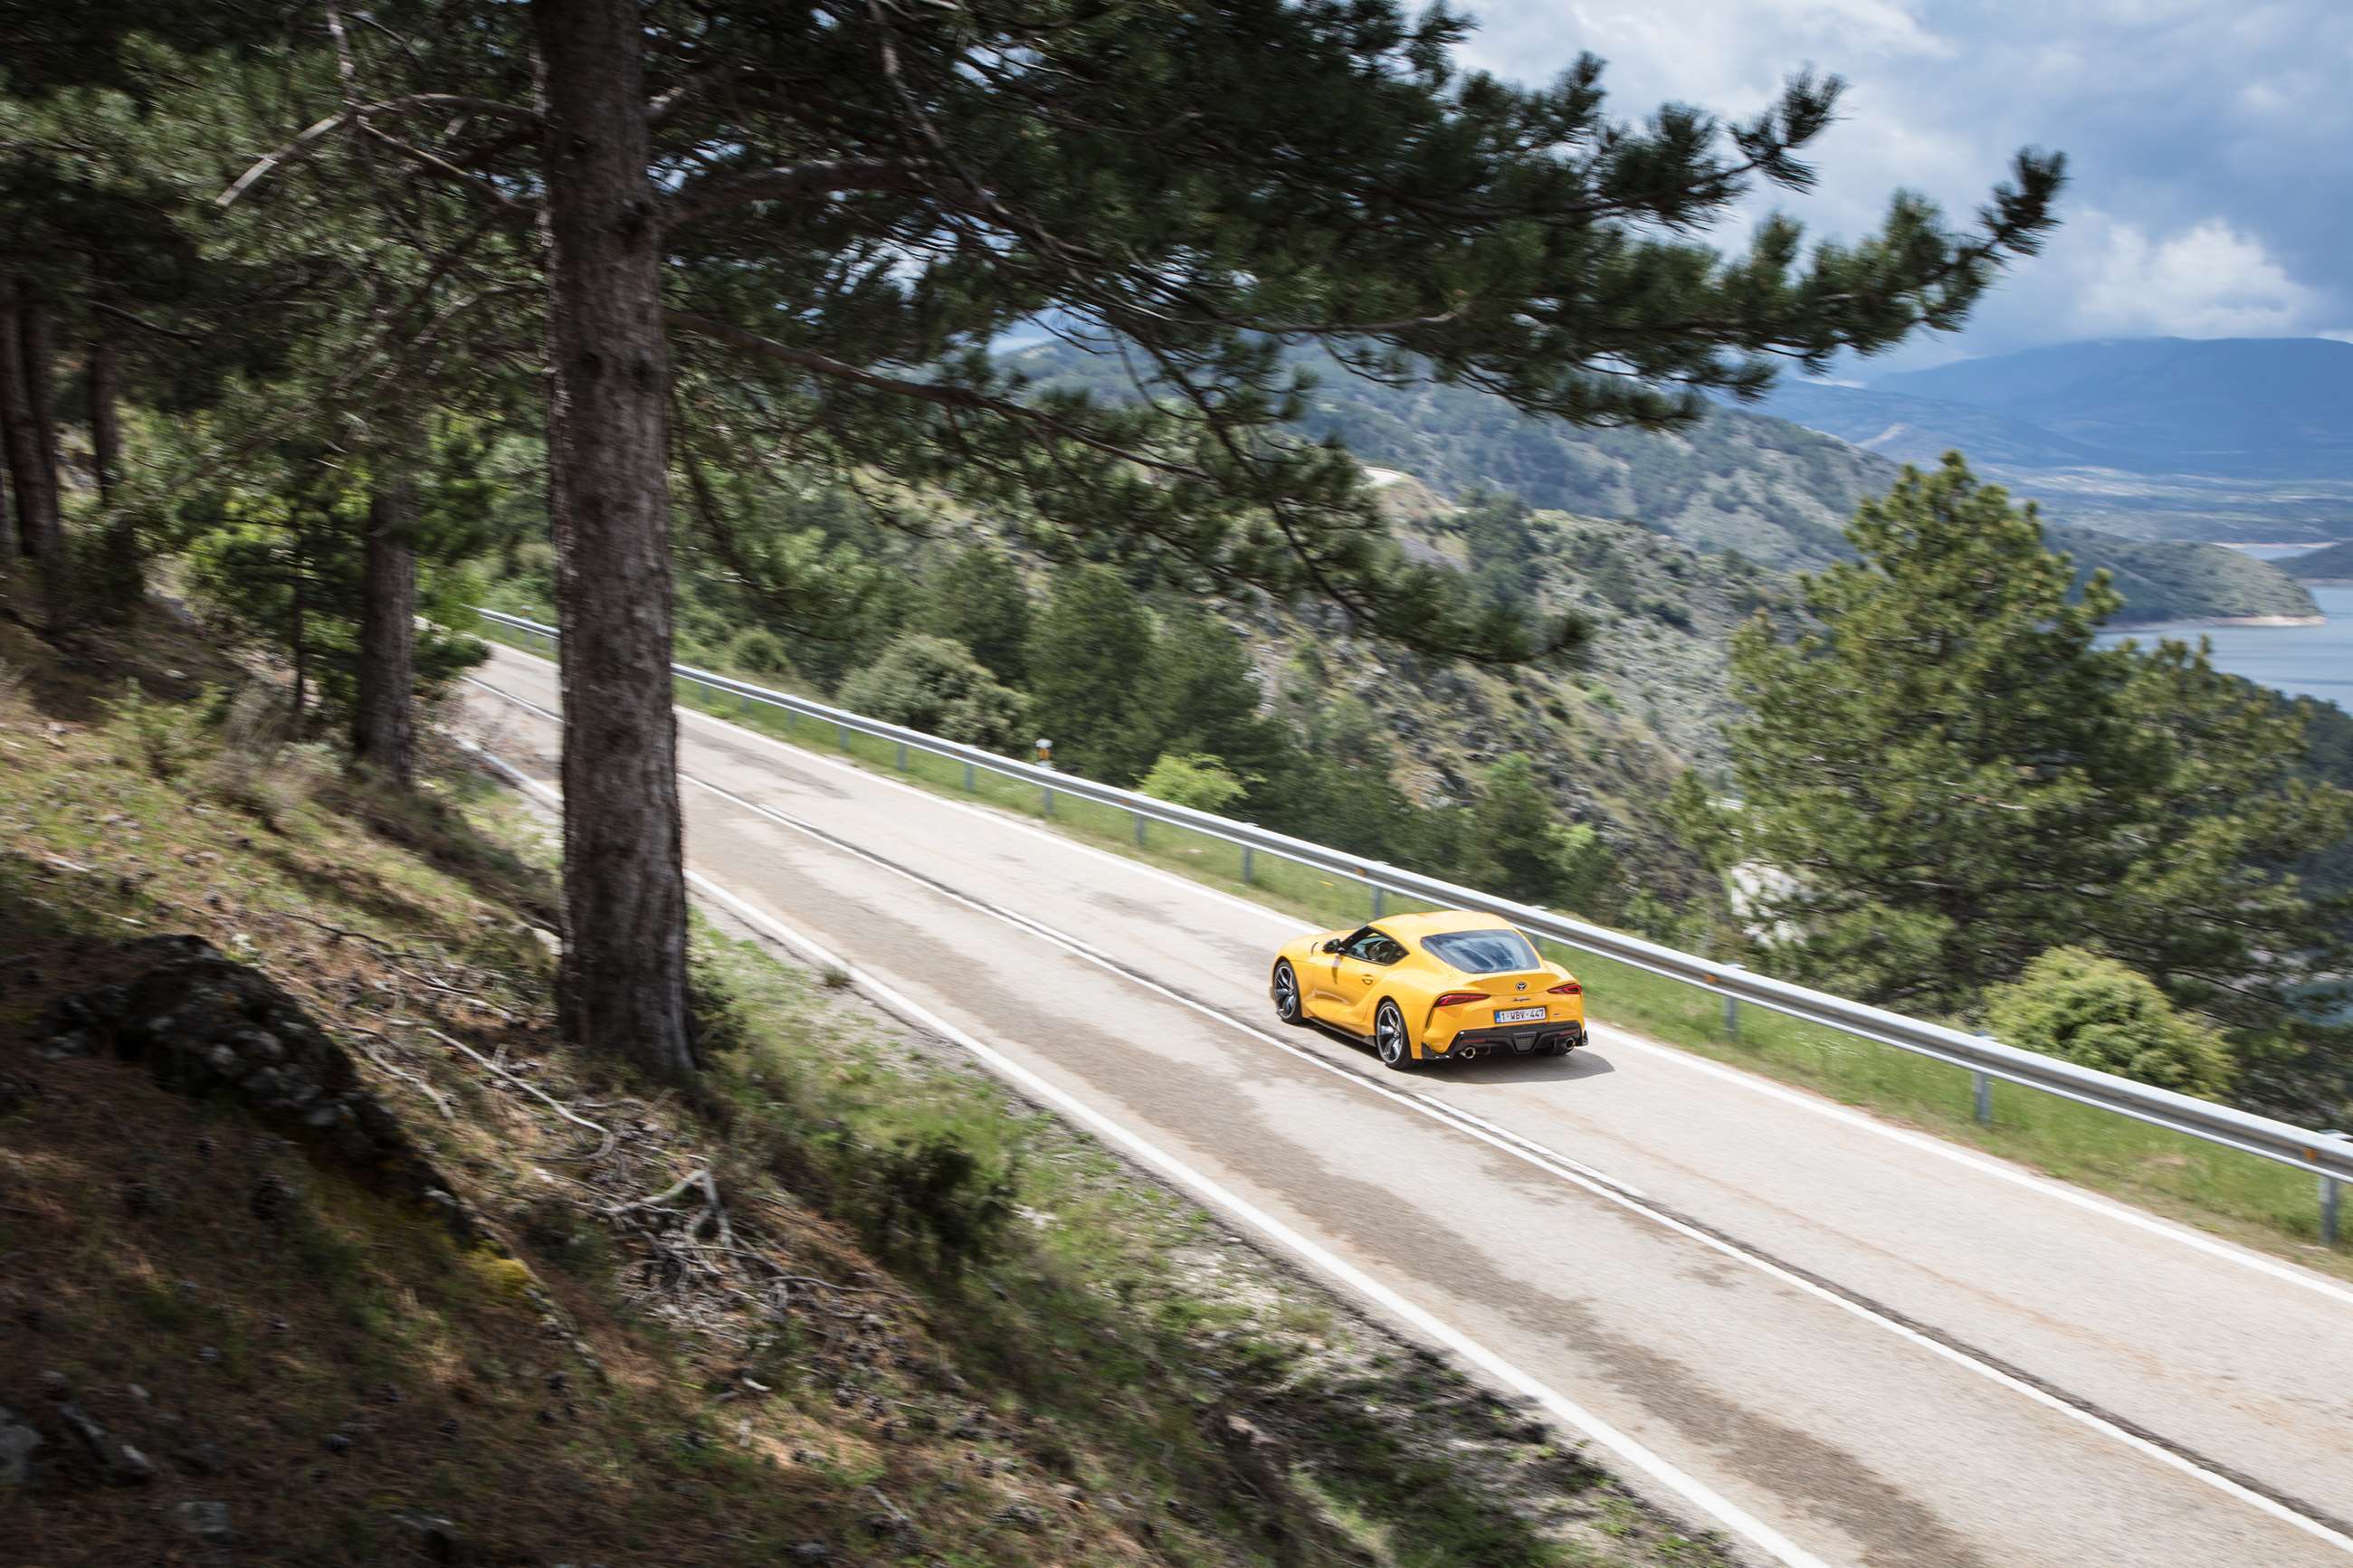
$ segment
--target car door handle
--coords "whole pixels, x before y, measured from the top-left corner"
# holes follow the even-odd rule
[[[1373,983],[1374,977],[1370,975],[1364,975],[1359,977],[1361,982],[1366,984],[1369,984]]]

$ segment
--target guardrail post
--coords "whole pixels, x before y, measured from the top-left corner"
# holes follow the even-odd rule
[[[1740,1037],[1740,1011],[1738,998],[1727,993],[1723,999],[1723,1028],[1727,1040],[1737,1043]]]
[[[2323,1245],[2333,1247],[2337,1243],[2339,1230],[2339,1215],[2342,1184],[2334,1176],[2324,1174],[2318,1177],[2319,1230]],[[2353,1141],[2353,1135],[2334,1130],[2327,1130],[2319,1133],[2321,1137],[2341,1142]]]
[[[1371,885],[1371,919],[1377,920],[1383,917],[1384,907],[1384,897],[1385,889],[1377,882]]]
[[[849,733],[846,726],[837,722],[836,726],[838,747],[843,753],[849,752]]]
[[[974,793],[976,787],[974,764],[967,760],[963,765],[963,785],[966,794]]]
[[[902,742],[897,743],[895,749],[895,761],[897,769],[902,773],[907,772],[908,755],[906,744]]]
[[[1049,817],[1054,816],[1054,793],[1050,786],[1041,786],[1041,806],[1043,814]]]
[[[738,698],[739,712],[747,714],[751,711],[753,705],[751,695],[747,692],[739,690],[736,694]]]
[[[1992,1100],[1992,1079],[1983,1071],[1973,1071],[1974,1111],[1976,1121],[1981,1125],[1989,1127],[1993,1121]]]
[[[1247,885],[1253,884],[1253,847],[1245,844],[1241,848],[1241,880]]]
[[[1137,846],[1142,848],[1147,845],[1147,819],[1140,813],[1132,813],[1134,840]]]

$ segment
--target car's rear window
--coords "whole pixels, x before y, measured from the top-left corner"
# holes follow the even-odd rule
[[[1487,973],[1538,968],[1540,961],[1529,942],[1518,931],[1506,928],[1433,934],[1423,939],[1425,949],[1457,969],[1469,973]]]

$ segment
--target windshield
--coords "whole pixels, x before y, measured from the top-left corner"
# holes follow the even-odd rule
[[[1422,940],[1428,951],[1461,972],[1477,974],[1538,968],[1540,960],[1526,938],[1514,930],[1504,928],[1435,934]]]

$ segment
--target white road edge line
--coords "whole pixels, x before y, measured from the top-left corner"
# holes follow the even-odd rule
[[[1894,1126],[1863,1113],[1606,1024],[1610,1046],[1628,1046],[1656,1058],[1913,1148],[2284,1282],[2353,1307],[2353,1289],[2327,1278],[2147,1214],[2106,1201],[2050,1178],[2039,1176],[1937,1140],[1935,1136]]]
[[[1694,1071],[2096,1215],[2353,1307],[2353,1289],[2316,1273],[2114,1202],[1920,1132],[1904,1129],[1847,1107],[1611,1025],[1600,1024],[1620,1043]],[[1310,928],[1273,909],[998,812],[961,802],[681,704],[678,712],[792,755],[910,794],[944,808],[970,814],[1260,918],[1294,933]],[[512,701],[526,700],[467,676],[468,680]],[[554,662],[501,644],[501,649],[552,667]]]
[[[1454,1123],[1457,1131],[1497,1147],[1670,1230],[1878,1328],[2256,1510],[2353,1555],[2353,1538],[2123,1427],[1758,1255],[1680,1220],[1608,1182],[1568,1171],[1465,1125]],[[1061,947],[1082,960],[1352,1084],[1430,1115],[1423,1101],[1356,1075],[1293,1044],[1113,963],[1052,928],[936,885],[864,850],[825,837],[785,815],[681,772],[681,778],[739,806],[872,863],[934,894],[954,900]],[[508,699],[553,720],[554,716],[523,699]],[[1430,1315],[1414,1308],[1416,1326]],[[994,1057],[997,1054],[974,1042],[969,1047]]]
[[[950,1040],[1001,1076],[1136,1159],[1450,1350],[1671,1490],[1729,1531],[1741,1537],[1789,1568],[1830,1568],[1829,1564],[1639,1442],[1217,1182],[781,921],[737,897],[705,875],[690,869],[686,877],[697,891],[813,963],[847,973],[852,984],[902,1020]],[[560,806],[558,792],[514,769],[487,749],[476,748],[478,753],[523,789]]]

